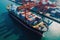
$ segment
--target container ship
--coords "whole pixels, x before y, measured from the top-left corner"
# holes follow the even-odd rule
[[[7,10],[8,10],[9,14],[11,17],[18,21],[20,23],[25,27],[28,29],[40,35],[40,36],[43,36],[43,34],[45,32],[48,31],[49,28],[48,26],[52,23],[52,21],[50,21],[50,19],[47,18],[47,19],[45,19],[45,16],[44,17],[42,15],[39,15],[39,13],[38,13],[39,11],[35,11],[32,9],[35,8],[36,6],[38,6],[38,3],[36,1],[27,1],[25,3],[23,2],[23,3],[21,3],[22,5],[14,5],[14,4],[12,4],[7,6]],[[34,12],[31,12],[31,10]],[[15,0],[14,0],[15,1]],[[19,2],[18,2],[19,3]],[[46,21],[45,21],[46,20]]]
[[[7,8],[8,11],[10,16],[12,17],[20,23],[25,27],[30,30],[32,30],[32,31],[37,33],[42,36],[42,34],[48,30],[48,27],[46,23],[44,23],[41,16],[37,15],[29,10],[28,8],[26,9],[25,7],[22,9],[19,8],[23,6],[19,6],[12,4],[13,5],[9,5]]]

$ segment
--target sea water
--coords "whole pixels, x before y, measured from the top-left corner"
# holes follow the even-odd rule
[[[23,27],[22,25],[17,23],[17,21],[15,21],[7,14],[9,14],[7,10],[6,11],[6,6],[10,4],[16,4],[12,2],[11,2],[8,0],[0,0],[0,40],[41,40],[39,35],[36,34],[31,31],[24,28],[23,29],[24,25]],[[42,40],[60,40],[60,38],[59,37],[55,37],[51,36],[51,34],[52,36],[51,31],[48,32],[44,34],[48,36],[42,37]],[[50,1],[54,1],[56,0],[52,0]],[[58,34],[58,36],[59,36],[59,35]]]

